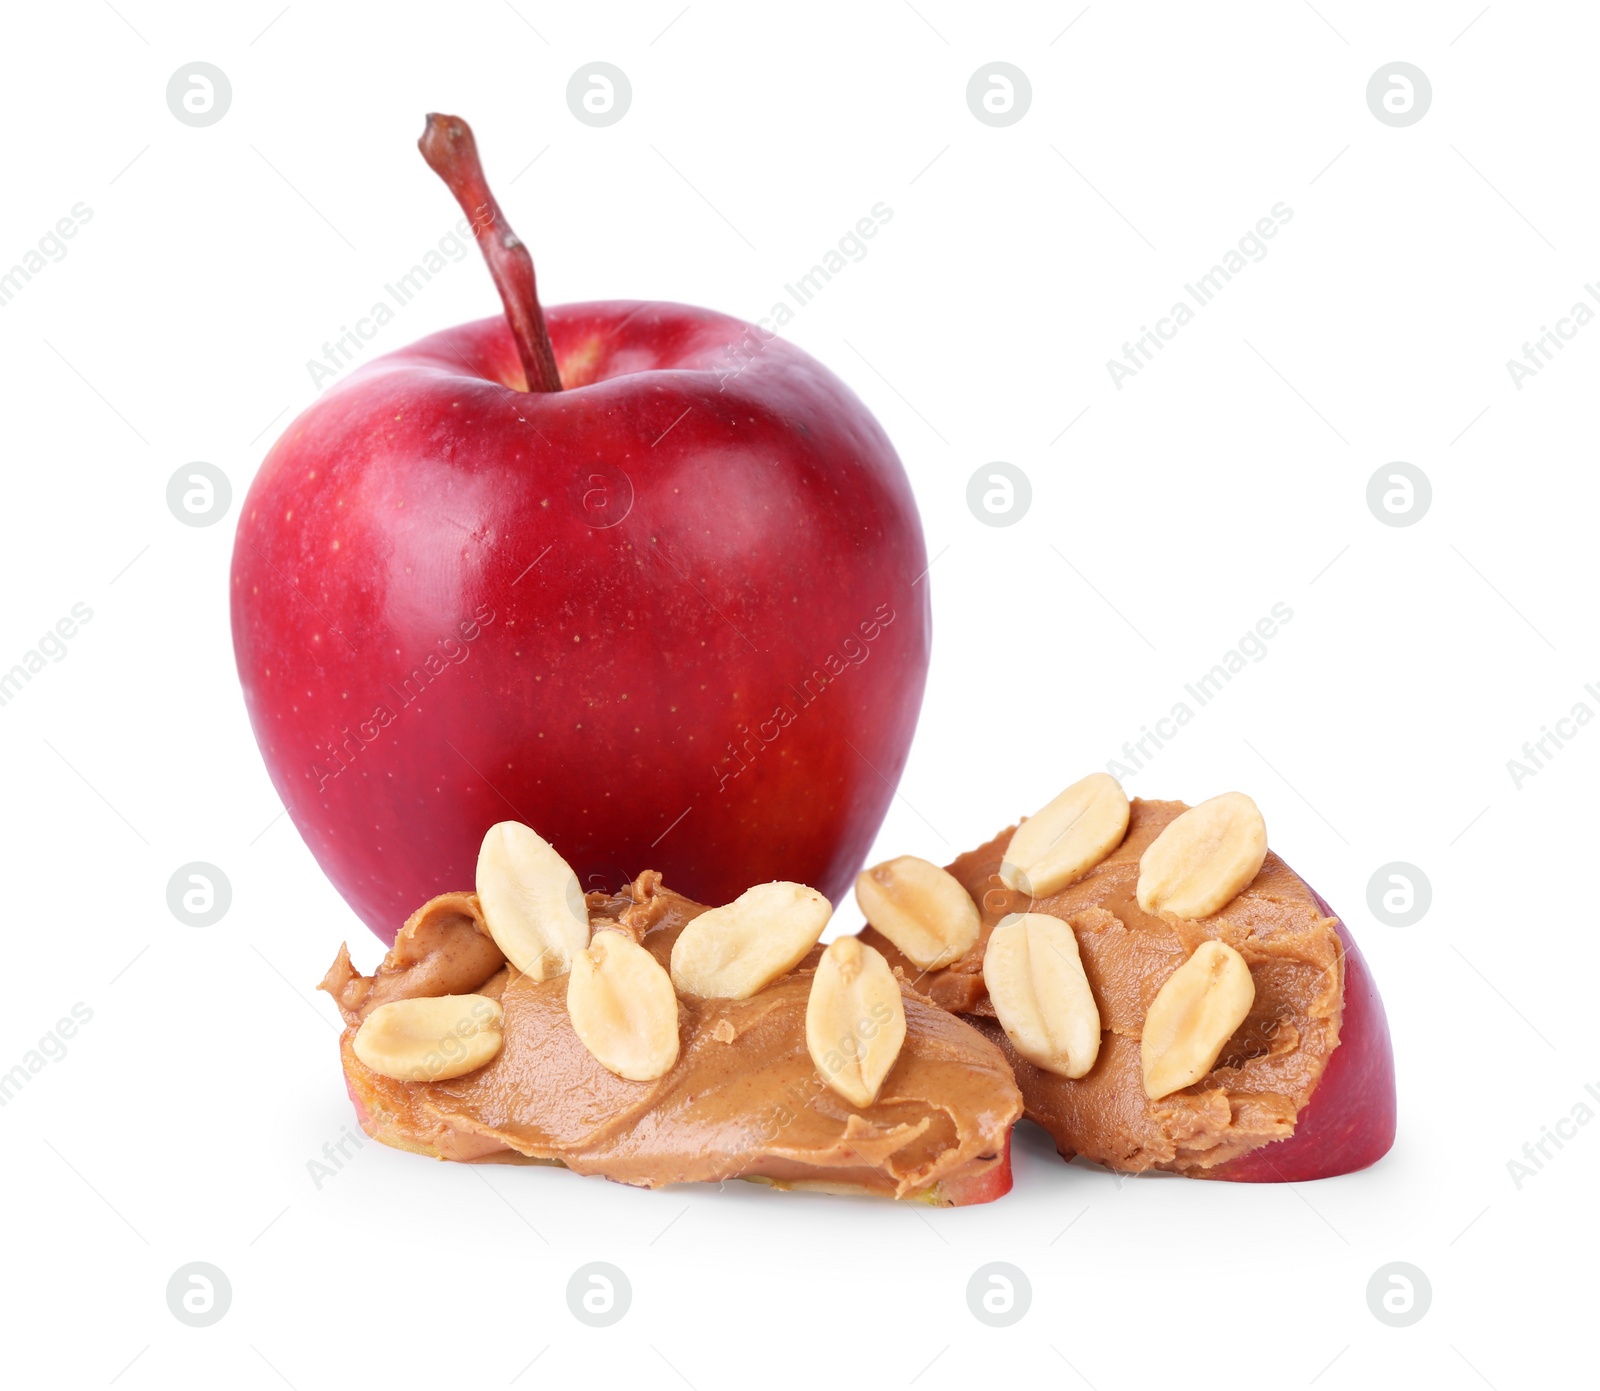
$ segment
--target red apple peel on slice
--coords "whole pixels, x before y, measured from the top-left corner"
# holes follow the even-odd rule
[[[1379,1161],[1393,1146],[1397,1128],[1397,1097],[1392,1043],[1385,1009],[1369,967],[1343,921],[1315,889],[1309,889],[1323,915],[1338,920],[1337,933],[1343,948],[1344,994],[1338,1046],[1332,1051],[1319,1082],[1297,1119],[1294,1133],[1288,1138],[1263,1145],[1209,1171],[1205,1177],[1241,1182],[1298,1182],[1352,1173]]]

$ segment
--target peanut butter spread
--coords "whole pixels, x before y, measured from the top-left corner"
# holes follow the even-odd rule
[[[902,982],[907,1030],[901,1053],[871,1107],[855,1108],[823,1083],[807,1050],[804,1018],[818,947],[799,966],[746,1000],[679,998],[680,1051],[676,1064],[655,1082],[627,1081],[602,1067],[575,1034],[566,1006],[567,976],[538,982],[509,966],[487,931],[475,894],[455,893],[434,899],[411,916],[373,977],[357,974],[344,947],[321,985],[338,1003],[347,1025],[341,1041],[342,1066],[364,1130],[386,1144],[439,1158],[501,1162],[545,1162],[639,1186],[745,1178],[772,1184],[869,1192],[947,1204],[996,1198],[1009,1186],[1008,1135],[1023,1106],[1005,1058],[982,1034]],[[372,1072],[356,1057],[351,1044],[362,1019],[381,1004],[413,997],[477,993],[497,1000],[502,1008],[503,1046],[489,1064],[449,1081],[406,1082]],[[592,928],[624,932],[667,966],[678,933],[706,908],[661,887],[659,874],[647,872],[620,893],[587,895]]]
[[[981,909],[982,926],[978,942],[962,959],[924,976],[870,925],[861,935],[935,1002],[972,1020],[1004,1050],[1023,1093],[1027,1116],[1049,1131],[1064,1156],[1079,1154],[1123,1172],[1159,1168],[1201,1177],[1248,1151],[1290,1136],[1339,1039],[1344,987],[1344,958],[1334,919],[1324,914],[1309,888],[1272,852],[1252,882],[1216,914],[1197,922],[1146,913],[1135,900],[1140,856],[1167,824],[1187,809],[1184,803],[1134,800],[1123,843],[1082,879],[1038,901],[1005,887],[997,874],[1012,828],[948,866]],[[984,946],[994,928],[1008,913],[1052,914],[1072,927],[1101,1020],[1102,1044],[1089,1073],[1075,1080],[1042,1070],[1018,1055],[996,1020],[982,977]],[[1214,937],[1243,955],[1255,984],[1255,1003],[1206,1078],[1155,1101],[1146,1096],[1141,1069],[1141,1036],[1147,1009],[1161,986],[1201,943]]]

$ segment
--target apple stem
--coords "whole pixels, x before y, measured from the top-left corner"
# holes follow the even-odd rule
[[[459,117],[429,113],[418,147],[428,164],[444,181],[468,218],[502,301],[531,393],[561,391],[559,372],[538,297],[532,256],[505,219],[487,183],[470,126]]]

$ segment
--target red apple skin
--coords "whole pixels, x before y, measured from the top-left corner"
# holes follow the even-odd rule
[[[1296,1182],[1336,1176],[1366,1168],[1383,1157],[1393,1145],[1397,1124],[1397,1100],[1392,1045],[1385,1010],[1369,969],[1343,921],[1313,888],[1310,892],[1324,915],[1338,920],[1337,931],[1344,948],[1345,974],[1343,1011],[1338,1044],[1306,1106],[1300,1111],[1293,1136],[1258,1148],[1207,1172],[1204,1177],[1240,1182]]]
[[[489,825],[512,817],[537,828],[576,869],[584,889],[611,888],[651,867],[676,890],[717,905],[770,878],[804,881],[838,902],[862,863],[903,769],[923,695],[931,639],[924,541],[908,481],[885,432],[840,380],[796,347],[728,316],[667,303],[606,302],[554,307],[547,319],[565,390],[531,394],[503,316],[444,331],[356,370],[297,417],[268,454],[241,510],[232,567],[232,618],[237,664],[252,725],[278,794],[321,867],[358,915],[387,944],[418,903],[474,881],[476,853]]]
[[[995,1201],[1009,1193],[1013,1186],[1012,1151],[1012,1130],[1008,1129],[998,1163],[986,1170],[975,1174],[957,1176],[940,1182],[933,1191],[932,1198],[933,1205],[957,1207],[978,1205]]]

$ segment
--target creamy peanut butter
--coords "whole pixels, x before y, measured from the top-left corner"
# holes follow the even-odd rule
[[[336,999],[347,1025],[340,1047],[348,1087],[366,1133],[387,1144],[444,1159],[551,1163],[640,1186],[744,1178],[788,1186],[864,1191],[939,1203],[984,1202],[1009,1188],[1008,1136],[1023,1104],[1001,1051],[978,1031],[902,983],[907,1037],[873,1105],[855,1108],[823,1084],[807,1050],[804,1019],[818,948],[794,969],[747,1000],[679,998],[680,1048],[677,1064],[656,1082],[630,1082],[604,1069],[580,1042],[566,1013],[566,977],[537,982],[509,967],[487,932],[474,894],[437,897],[412,916],[374,976],[359,976],[343,947],[321,987]],[[478,1070],[448,1081],[402,1082],[374,1073],[351,1050],[361,1019],[380,1004],[419,995],[485,994],[501,1003],[504,1041],[499,1055]],[[592,927],[625,932],[667,966],[677,934],[705,908],[661,887],[659,874],[647,872],[620,894],[587,896]]]
[[[1134,800],[1123,843],[1083,878],[1055,894],[1036,900],[1005,887],[998,874],[1011,829],[948,866],[981,909],[980,940],[963,958],[942,969],[922,974],[870,925],[862,935],[935,1002],[970,1019],[1006,1053],[1023,1094],[1028,1117],[1047,1129],[1066,1158],[1077,1153],[1123,1172],[1164,1169],[1202,1177],[1240,1155],[1291,1135],[1338,1042],[1344,994],[1344,956],[1334,919],[1325,915],[1309,887],[1270,851],[1256,879],[1212,917],[1191,922],[1144,912],[1136,900],[1140,856],[1166,825],[1188,808],[1183,803]],[[1088,1074],[1074,1080],[1042,1070],[1020,1056],[1001,1030],[981,973],[985,943],[1003,916],[1026,912],[1050,914],[1070,924],[1100,1016],[1103,1043]],[[1141,1065],[1141,1035],[1147,1008],[1166,979],[1208,938],[1223,941],[1244,956],[1255,985],[1255,1003],[1206,1078],[1157,1101],[1146,1097]]]

